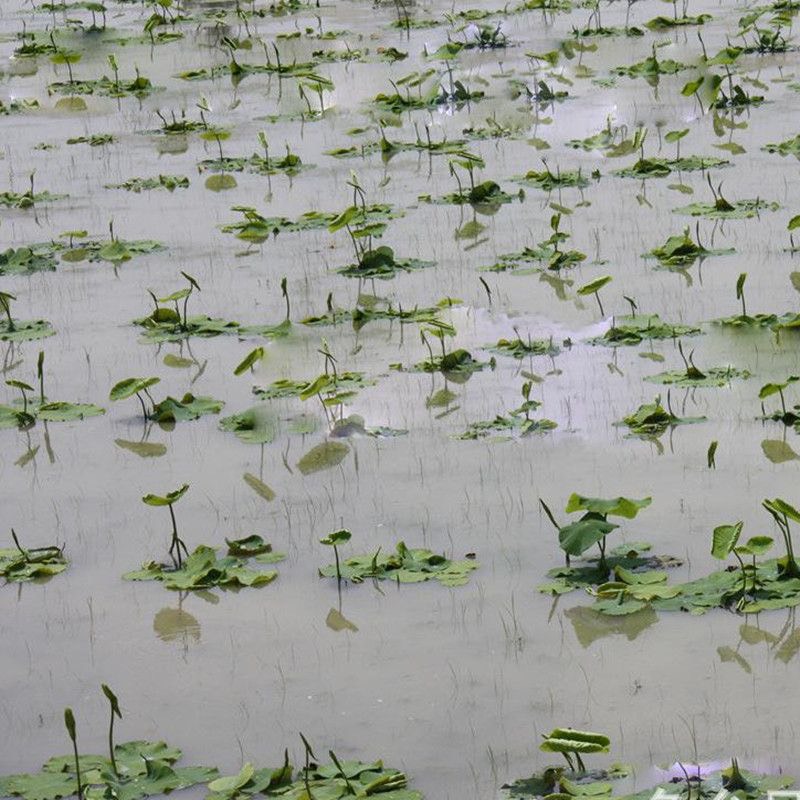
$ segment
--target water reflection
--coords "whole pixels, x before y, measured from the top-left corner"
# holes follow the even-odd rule
[[[201,628],[198,620],[182,608],[183,602],[188,593],[181,592],[178,596],[178,604],[177,608],[166,607],[157,612],[153,621],[153,628],[158,638],[167,643],[178,642],[182,644],[184,653],[188,652],[189,645],[193,643],[199,643],[201,638]]]
[[[760,627],[758,616],[755,625],[747,623],[742,624],[739,629],[739,640],[735,647],[723,646],[716,648],[721,662],[726,663],[736,663],[746,674],[752,674],[753,670],[747,658],[740,652],[745,645],[749,647],[765,646],[773,659],[788,664],[800,651],[800,631],[796,626],[796,608],[791,608],[784,623],[777,633],[773,633]]]
[[[587,606],[576,606],[563,612],[572,624],[576,637],[583,648],[587,648],[597,640],[614,635],[624,635],[628,641],[633,641],[645,630],[658,622],[658,617],[655,611],[648,606],[632,614],[616,617],[601,613]]]

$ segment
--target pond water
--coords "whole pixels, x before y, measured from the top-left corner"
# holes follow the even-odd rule
[[[725,69],[699,65],[703,46],[711,56],[732,41],[752,3],[691,2],[687,13],[712,15],[702,26],[575,39],[572,29],[596,24],[581,4],[504,14],[495,2],[421,2],[404,9],[432,27],[398,28],[404,5],[361,1],[283,4],[285,13],[252,16],[250,3],[184,2],[163,12],[186,20],[153,29],[184,36],[152,45],[142,28],[156,6],[110,0],[100,32],[85,7],[45,11],[21,0],[4,0],[0,14],[0,101],[36,99],[39,107],[0,116],[0,190],[50,192],[63,198],[0,212],[0,253],[81,230],[98,239],[151,240],[165,248],[124,261],[58,261],[55,271],[0,275],[17,319],[48,319],[58,333],[42,341],[1,342],[4,378],[36,384],[37,353],[44,349],[47,397],[104,406],[105,416],[0,431],[1,520],[31,547],[63,543],[71,567],[45,584],[6,584],[0,592],[0,774],[37,770],[50,755],[69,751],[61,711],[74,707],[83,749],[102,752],[108,707],[97,686],[108,682],[122,699],[122,738],[162,738],[184,749],[188,763],[209,763],[229,775],[243,763],[278,764],[286,747],[301,762],[300,730],[322,751],[349,758],[385,758],[429,798],[492,798],[503,784],[550,763],[538,743],[556,725],[607,732],[614,760],[632,763],[639,788],[676,759],[713,762],[736,755],[749,767],[797,772],[797,631],[793,608],[746,616],[718,608],[702,616],[648,611],[624,618],[598,615],[582,592],[553,597],[536,589],[564,559],[538,498],[546,500],[562,524],[568,495],[653,497],[652,505],[613,534],[613,542],[642,540],[684,561],[673,580],[689,580],[722,566],[709,555],[712,528],[742,519],[746,533],[780,536],[760,500],[797,497],[799,447],[793,428],[760,420],[759,388],[798,372],[797,334],[711,324],[741,311],[735,281],[745,271],[747,312],[794,313],[799,309],[787,223],[797,212],[798,161],[761,149],[796,136],[800,96],[789,9],[787,52],[743,53],[731,68],[736,83],[765,102],[717,112],[680,91],[689,80]],[[140,500],[189,483],[190,489],[174,510],[188,549],[257,533],[286,555],[276,581],[258,590],[177,594],[153,582],[125,582],[120,575],[166,555],[171,527],[167,513]],[[669,430],[657,440],[632,438],[616,422],[667,389],[643,378],[683,364],[674,338],[615,348],[587,343],[631,310],[625,297],[671,324],[702,327],[702,335],[681,340],[699,369],[733,365],[752,374],[717,388],[671,389],[674,413],[707,420]],[[302,230],[250,243],[220,229],[244,218],[235,205],[293,220],[308,211],[341,212],[353,201],[352,172],[370,203],[387,203],[398,213],[375,244],[436,265],[372,282],[338,274],[355,257],[347,231]],[[376,295],[406,310],[453,298],[437,315],[456,329],[444,344],[488,363],[498,338],[552,339],[556,355],[504,356],[469,376],[411,370],[430,356],[417,324],[387,320],[308,327],[302,319],[325,313],[327,296],[342,310]],[[318,540],[341,526],[353,532],[341,556],[391,551],[398,541],[480,564],[466,585],[371,583],[337,585],[316,574],[334,555]],[[181,270],[197,279],[188,311],[252,325],[277,325],[286,315],[280,282],[286,277],[292,326],[284,338],[222,336],[156,344],[131,322],[152,312],[152,300],[186,286]],[[69,80],[67,65],[15,54],[23,28],[44,46],[53,27],[58,50],[82,54],[71,66],[75,82],[113,75],[106,57],[114,53],[123,83],[139,72],[157,88],[146,96],[85,94],[83,111],[66,110],[47,86]],[[727,159],[728,165],[644,180],[612,174],[638,161],[638,146],[619,157],[567,145],[607,128],[621,141],[646,127],[645,157],[675,157],[667,132],[688,129],[680,154]],[[426,202],[459,190],[448,153],[359,151],[379,141],[381,123],[388,142],[454,139],[482,160],[474,180],[495,180],[514,201],[480,206]],[[129,376],[159,376],[155,398],[192,392],[225,401],[223,412],[168,427],[143,423],[136,398],[109,403],[110,387]],[[341,371],[359,371],[375,382],[325,413],[317,398],[257,400],[251,389],[282,378],[311,379],[325,370],[325,346]],[[486,97],[389,114],[372,101],[404,75],[431,68],[423,89],[456,81]],[[561,270],[484,271],[501,257],[546,240],[559,210],[564,249],[586,253],[585,261]],[[556,421],[554,431],[459,440],[470,424],[515,410],[532,374],[533,417]],[[213,181],[214,159],[262,154],[261,130],[274,160],[295,152],[304,167],[292,176],[228,170],[223,191]],[[756,198],[780,205],[749,219],[709,220],[672,213],[691,202],[714,202],[707,173],[729,201]],[[688,225],[707,248],[727,251],[675,270],[642,256]],[[238,64],[262,64],[275,43],[283,65],[311,61],[305,75],[253,74],[184,80],[178,74],[230,64],[227,36]],[[490,12],[478,25],[501,28],[507,47],[464,49],[445,62],[429,56],[448,40],[471,41],[466,8]],[[258,405],[270,442],[252,445],[219,428],[219,419]],[[553,173],[580,169],[589,185],[544,190],[513,181],[544,161]],[[332,437],[326,414],[360,415],[368,426],[408,431],[392,437]],[[688,66],[649,82],[611,72],[656,55]],[[187,176],[189,187],[132,192],[105,186],[160,175]],[[219,141],[199,131],[166,135],[159,115],[201,121],[231,135]],[[643,0],[630,7],[630,26],[673,12],[672,4]],[[336,462],[311,471],[301,457],[326,441],[339,442]],[[602,26],[624,28],[627,3],[602,4]],[[235,366],[258,344],[266,353],[251,371],[234,377]],[[605,274],[613,278],[595,299],[576,290]],[[536,102],[539,80],[568,98]],[[114,139],[95,146],[66,140],[106,134]],[[408,55],[394,63],[380,57],[390,47]],[[328,151],[356,146],[353,158],[333,157]],[[706,463],[710,442],[717,441],[716,469]],[[328,78],[320,106],[314,75]],[[337,631],[331,608],[353,625]],[[1,403],[12,404],[18,392],[5,386]]]

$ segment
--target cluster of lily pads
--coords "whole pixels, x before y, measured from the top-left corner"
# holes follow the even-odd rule
[[[557,596],[581,589],[595,598],[593,610],[611,616],[629,615],[652,609],[663,611],[684,611],[698,616],[718,607],[749,613],[800,605],[800,567],[795,557],[790,522],[800,523],[800,511],[782,498],[765,499],[762,504],[779,531],[785,552],[784,556],[758,561],[773,549],[776,540],[766,535],[756,535],[741,543],[743,521],[718,526],[713,530],[711,556],[723,561],[735,556],[737,567],[730,566],[684,583],[670,582],[667,570],[681,566],[681,560],[670,556],[650,554],[651,546],[645,542],[624,542],[607,550],[607,536],[620,527],[608,517],[633,519],[652,503],[649,497],[638,500],[622,497],[608,499],[587,497],[573,493],[566,504],[566,513],[584,512],[577,521],[560,525],[543,499],[541,507],[558,532],[559,545],[566,555],[566,565],[548,570],[549,582],[539,586],[539,591]],[[599,551],[597,558],[584,555],[596,545]],[[579,565],[572,564],[572,558],[582,559]]]
[[[723,48],[710,54],[699,32],[713,15],[678,10],[630,24],[634,1],[628,2],[624,25],[603,26],[599,1],[523,0],[502,6],[431,13],[426,4],[396,2],[394,29],[440,29],[436,45],[424,46],[415,69],[396,70],[410,52],[340,31],[299,22],[262,37],[258,21],[319,12],[308,0],[201,5],[149,1],[132,37],[108,29],[104,2],[37,3],[30,12],[55,23],[17,36],[15,60],[48,59],[60,74],[45,87],[58,112],[82,112],[99,97],[121,104],[169,96],[136,66],[122,74],[114,54],[106,51],[103,72],[84,70],[76,41],[170,47],[191,30],[214,29],[211,63],[175,74],[187,93],[197,85],[271,81],[301,101],[301,110],[262,116],[257,122],[315,124],[332,116],[337,64],[385,62],[391,78],[362,108],[368,122],[319,158],[390,162],[405,153],[445,168],[450,183],[401,205],[375,202],[354,171],[347,183],[348,203],[338,210],[277,217],[248,205],[231,206],[240,219],[220,226],[247,246],[244,256],[261,252],[279,235],[326,235],[332,248],[344,240],[349,250],[329,270],[357,287],[355,301],[339,308],[329,293],[324,311],[297,320],[306,330],[348,324],[356,333],[372,322],[417,326],[421,358],[387,365],[402,381],[413,373],[445,378],[445,389],[433,390],[425,406],[448,409],[455,395],[448,387],[497,368],[500,359],[554,358],[574,343],[518,330],[480,348],[448,345],[458,332],[446,312],[461,302],[451,298],[417,307],[376,295],[375,281],[421,280],[417,273],[436,270],[436,261],[407,252],[395,220],[449,206],[461,214],[454,240],[473,248],[493,217],[514,204],[542,200],[547,232],[528,235],[526,246],[485,259],[481,274],[535,276],[561,300],[593,298],[602,319],[619,304],[631,313],[611,315],[607,329],[584,340],[589,348],[652,347],[639,355],[660,363],[652,343],[672,340],[683,365],[644,378],[665,387],[712,388],[750,377],[749,370],[726,364],[706,366],[683,343],[704,333],[702,320],[688,324],[641,310],[633,297],[608,297],[619,283],[599,253],[593,257],[570,244],[598,181],[641,185],[638,203],[648,207],[647,186],[662,180],[683,196],[695,193],[683,174],[703,172],[709,193],[671,209],[695,227],[674,226],[662,244],[650,239],[642,256],[656,269],[680,273],[690,286],[689,268],[736,253],[713,245],[718,224],[747,224],[783,209],[771,198],[724,194],[721,177],[746,150],[735,139],[776,91],[760,79],[759,57],[793,52],[792,24],[798,4],[781,0],[743,9]],[[765,534],[742,539],[742,521],[715,527],[710,553],[726,567],[682,584],[668,579],[681,560],[652,553],[649,543],[606,544],[619,519],[633,520],[652,500],[571,496],[564,510],[581,518],[562,525],[542,500],[568,563],[550,570],[542,591],[556,596],[582,590],[594,599],[592,610],[609,617],[680,610],[696,615],[718,607],[745,613],[800,605],[800,567],[795,557],[790,524],[800,522],[800,511],[780,497],[763,501],[786,552],[768,559],[777,542]],[[0,794],[35,800],[131,800],[205,784],[212,800],[240,800],[258,795],[314,800],[381,795],[387,800],[418,800],[403,774],[380,763],[340,762],[320,766],[304,737],[305,767],[256,767],[246,763],[237,775],[222,777],[211,767],[177,767],[181,752],[158,742],[113,742],[114,720],[122,716],[115,694],[103,685],[111,710],[108,757],[79,755],[73,711],[64,714],[75,754],[49,760],[38,775],[0,776]],[[539,159],[492,175],[482,153],[502,139],[548,150],[542,131],[575,99],[582,83],[599,93],[628,81],[644,81],[656,92],[671,77],[699,124],[709,122],[723,156],[682,152],[692,141],[690,128],[659,131],[658,152],[643,124],[631,130],[609,118],[601,130],[562,143],[572,150],[620,161],[613,171]],[[296,466],[303,476],[341,464],[350,452],[349,437],[393,438],[407,433],[344,411],[360,392],[384,377],[345,367],[322,340],[323,372],[298,379],[286,377],[252,386],[257,405],[219,419],[218,427],[242,442],[264,446],[281,432],[303,435],[316,429],[317,419],[304,412],[278,418],[270,403],[319,403],[328,424],[326,439],[301,457]],[[325,169],[260,131],[256,149],[228,149],[234,133],[201,96],[194,110],[155,110],[163,126],[147,133],[168,153],[190,137],[207,152],[193,163],[211,191],[233,190],[241,173],[267,187]],[[123,577],[180,591],[263,586],[275,580],[282,555],[258,534],[189,549],[178,530],[174,507],[189,490],[186,483],[175,491],[142,497],[147,506],[167,508],[172,525],[167,562],[150,561]],[[283,319],[248,322],[189,313],[189,301],[202,291],[198,279],[181,270],[185,284],[168,293],[150,291],[153,305],[130,325],[149,346],[226,336],[273,341],[295,335],[286,277],[280,283],[286,309]],[[319,576],[357,584],[368,580],[464,586],[478,565],[472,552],[459,560],[402,542],[343,559],[338,549],[352,539],[343,528],[320,540],[333,549],[335,563],[320,568]],[[0,277],[122,264],[165,249],[157,241],[119,239],[111,224],[108,239],[77,230],[0,252]],[[602,734],[557,727],[542,743],[542,751],[563,753],[568,768],[551,767],[505,787],[510,797],[609,798],[627,768],[587,771],[582,756],[609,751],[610,740]],[[159,376],[123,378],[110,389],[110,402],[138,399],[144,421],[165,427],[223,412],[225,401],[189,391],[157,401],[151,394]],[[539,376],[521,369],[523,382],[514,407],[468,423],[458,440],[527,441],[558,428],[531,395]],[[5,382],[18,395],[0,407],[0,428],[27,431],[37,424],[100,416],[105,410],[93,404],[50,401],[44,392],[43,352],[38,363],[39,388],[16,378]],[[498,57],[521,44],[502,27],[506,17],[549,23],[563,13],[578,23],[547,52],[526,52],[524,66],[505,71]],[[730,768],[711,775],[686,776],[686,800],[725,789],[747,799],[790,785],[790,780],[746,773],[734,759]],[[0,550],[0,575],[13,582],[52,577],[68,567],[62,547],[24,548],[13,530],[15,548]],[[617,421],[629,436],[653,441],[673,428],[706,420],[675,414],[669,388]],[[800,328],[798,312],[748,314],[742,272],[735,286],[742,313],[707,321],[731,337],[739,329],[766,329],[780,337]],[[19,343],[57,335],[50,321],[12,317],[13,294],[1,291],[0,341]],[[800,430],[800,404],[788,408],[784,393],[798,377],[761,386],[762,421]],[[31,174],[29,189],[0,191],[0,203],[10,214],[32,218],[67,197],[35,187]],[[604,38],[643,39],[650,35],[644,57],[600,72],[590,58]],[[122,179],[105,187],[134,193],[184,190],[193,185],[185,174]],[[662,35],[697,31],[702,51],[682,62],[664,55]],[[477,113],[499,97],[508,98],[530,123],[524,125]],[[65,143],[106,149],[120,146],[118,134],[88,132]],[[762,146],[768,157],[800,157],[800,135]],[[470,114],[453,137],[431,135],[430,119]],[[40,114],[39,99],[0,100],[1,115]],[[252,373],[267,353],[259,344],[233,370],[234,377]],[[471,69],[477,58],[496,57],[501,68],[487,80]],[[261,479],[246,472],[245,483],[267,500],[275,495]],[[154,456],[153,445],[117,440],[121,447]],[[416,135],[390,131],[408,117]],[[798,214],[786,224],[792,254]],[[707,465],[713,468],[717,442],[710,443]],[[68,12],[67,27],[55,25],[56,14]],[[489,300],[494,298],[486,279],[476,274]]]
[[[407,788],[408,780],[404,772],[384,766],[381,760],[366,762],[340,759],[329,749],[329,764],[319,763],[306,737],[300,733],[304,754],[304,765],[296,769],[290,762],[288,748],[284,752],[283,763],[276,767],[257,767],[248,761],[235,775],[221,776],[217,767],[199,766],[179,766],[183,751],[162,741],[133,740],[119,744],[115,742],[115,721],[124,719],[118,698],[108,685],[102,684],[101,689],[109,704],[108,755],[81,753],[78,744],[78,731],[74,711],[69,707],[64,710],[64,724],[72,746],[72,754],[48,758],[39,773],[0,775],[0,797],[19,797],[25,800],[65,800],[74,796],[79,800],[99,800],[103,798],[133,800],[170,794],[193,787],[204,786],[210,800],[235,800],[257,796],[295,798],[338,798],[375,796],[385,800],[423,800],[423,795],[418,791]]]

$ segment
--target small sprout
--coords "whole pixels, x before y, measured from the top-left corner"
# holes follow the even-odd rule
[[[148,494],[142,497],[142,501],[146,504],[154,507],[161,506],[168,506],[172,524],[172,533],[171,544],[169,550],[170,555],[177,564],[177,569],[182,569],[182,560],[181,549],[188,557],[188,549],[183,541],[178,534],[175,515],[173,508],[173,504],[180,500],[189,489],[189,484],[185,484],[178,489],[168,493],[164,496],[160,496],[152,494]]]
[[[155,402],[149,393],[148,388],[160,382],[160,378],[156,377],[150,377],[148,378],[130,378],[122,380],[113,386],[108,397],[111,401],[115,401],[127,399],[135,395],[141,404],[143,417],[146,422],[155,407]],[[150,401],[151,407],[149,414],[142,397],[142,393],[146,395]]]
[[[40,403],[45,404],[44,379],[44,375],[43,368],[45,356],[44,351],[40,351],[37,360],[37,374],[39,382],[40,394]]]
[[[681,130],[676,130],[670,131],[665,134],[665,140],[669,143],[676,143],[676,159],[680,160],[680,141],[689,133],[689,129],[683,129]]]
[[[255,364],[262,360],[265,355],[264,347],[260,346],[255,348],[249,353],[245,357],[236,367],[234,370],[234,375],[239,376],[249,369],[252,370]]]
[[[707,451],[707,464],[709,469],[716,469],[716,464],[715,457],[718,446],[718,441],[714,440],[710,444]]]
[[[22,395],[23,405],[23,416],[28,414],[27,410],[28,404],[26,392],[28,391],[33,392],[34,388],[28,384],[18,380],[10,379],[6,381],[6,385],[10,386],[10,387],[19,389]]]
[[[747,317],[746,308],[746,304],[744,292],[744,287],[748,273],[741,273],[738,278],[736,284],[736,298],[742,302],[742,316]]]
[[[612,281],[612,276],[603,276],[581,287],[577,290],[577,294],[581,296],[594,295],[598,304],[601,316],[604,316],[604,310],[599,295],[599,290]]]
[[[340,563],[338,551],[338,545],[348,542],[352,536],[351,532],[345,529],[340,529],[329,534],[324,538],[320,540],[320,543],[328,546],[332,546],[334,551],[336,566],[337,581],[341,583],[341,576]]]

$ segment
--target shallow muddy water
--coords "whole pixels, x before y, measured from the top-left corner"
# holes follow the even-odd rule
[[[105,32],[85,33],[67,19],[92,20],[88,10],[43,12],[20,0],[3,0],[0,12],[0,100],[36,98],[40,108],[0,117],[0,191],[45,191],[68,196],[27,209],[0,209],[0,252],[79,230],[107,240],[109,220],[123,240],[156,240],[167,248],[123,263],[59,261],[55,271],[0,276],[16,318],[50,320],[58,334],[41,341],[2,343],[4,378],[35,383],[37,353],[43,348],[48,397],[104,405],[105,416],[0,432],[1,541],[12,525],[30,546],[64,542],[71,567],[47,583],[0,586],[0,774],[36,770],[47,757],[70,749],[60,720],[64,706],[74,707],[85,751],[103,748],[107,708],[97,685],[111,684],[123,703],[122,738],[162,738],[185,750],[188,763],[214,763],[227,775],[246,761],[278,764],[285,746],[301,762],[298,731],[343,758],[384,758],[430,798],[493,798],[501,785],[549,763],[538,742],[555,725],[602,731],[612,737],[612,759],[635,765],[635,786],[648,786],[656,767],[683,758],[717,762],[736,754],[748,766],[798,773],[799,637],[792,608],[745,616],[726,611],[599,617],[581,592],[554,598],[535,589],[564,557],[537,500],[544,497],[562,521],[568,495],[653,497],[652,506],[622,526],[622,537],[685,560],[675,574],[684,580],[720,567],[709,554],[712,528],[741,518],[747,535],[779,535],[759,504],[766,496],[798,501],[798,459],[771,462],[761,442],[781,439],[800,453],[795,430],[760,420],[759,387],[798,372],[797,333],[724,329],[710,320],[739,313],[736,277],[745,271],[748,312],[797,312],[787,223],[798,211],[798,160],[761,150],[798,134],[798,53],[745,54],[735,66],[767,100],[718,124],[680,89],[701,71],[696,66],[650,84],[609,72],[651,55],[698,64],[696,27],[583,40],[598,48],[532,71],[530,54],[554,51],[591,16],[587,9],[490,16],[480,24],[503,24],[507,48],[463,51],[452,63],[453,75],[485,100],[383,116],[389,141],[411,141],[428,124],[433,142],[493,119],[515,135],[464,143],[486,163],[475,174],[516,195],[515,177],[533,169],[600,171],[585,189],[532,189],[490,213],[419,200],[458,190],[445,155],[417,151],[335,158],[325,151],[378,141],[378,115],[370,101],[403,75],[431,67],[449,81],[440,61],[425,58],[466,24],[452,3],[418,3],[408,13],[441,23],[427,29],[398,30],[395,5],[346,0],[248,21],[250,35],[278,45],[284,63],[311,59],[313,50],[366,50],[363,60],[315,65],[336,87],[324,92],[325,113],[306,120],[296,78],[254,74],[186,82],[178,73],[229,63],[220,37],[248,37],[231,3],[184,3],[183,39],[154,46],[137,40],[152,8],[109,1]],[[702,171],[643,181],[612,174],[637,160],[567,146],[604,128],[609,117],[615,126],[647,126],[646,156],[674,157],[666,131],[689,128],[681,153],[730,159],[711,174],[728,199],[758,198],[781,205],[754,218],[698,222],[706,247],[736,249],[676,272],[642,255],[695,221],[670,210],[713,197]],[[167,511],[142,505],[142,494],[192,486],[175,511],[188,548],[258,533],[287,555],[276,581],[260,589],[180,595],[157,584],[122,582],[121,574],[167,554]],[[702,326],[702,336],[683,338],[699,368],[731,364],[752,374],[719,388],[672,389],[675,412],[708,420],[666,432],[657,443],[629,437],[614,423],[667,389],[642,379],[682,363],[673,339],[615,349],[586,343],[630,310],[624,296],[670,323]],[[378,241],[435,266],[373,283],[337,274],[354,256],[345,231],[285,232],[258,245],[220,229],[241,219],[233,205],[293,219],[309,210],[339,212],[352,202],[351,169],[372,202],[403,210]],[[300,320],[324,312],[329,292],[338,308],[353,309],[360,290],[409,309],[452,297],[461,301],[440,313],[458,332],[447,343],[488,362],[487,346],[504,337],[552,338],[560,353],[517,360],[496,354],[496,365],[455,383],[440,374],[395,370],[429,357],[416,324],[305,326]],[[281,378],[310,379],[323,371],[322,338],[342,370],[358,370],[377,381],[349,400],[343,412],[408,435],[339,439],[348,450],[339,464],[304,475],[301,457],[331,437],[318,400],[257,400],[251,389]],[[340,526],[354,532],[341,557],[392,549],[398,540],[458,558],[474,552],[479,566],[465,586],[344,584],[317,577],[333,558],[318,540]],[[211,415],[167,429],[143,423],[135,399],[109,403],[111,385],[131,376],[160,376],[156,397],[192,392],[225,400],[222,418],[260,404],[276,431],[264,446],[242,442]],[[222,336],[155,345],[131,321],[152,311],[148,288],[160,296],[182,287],[181,269],[198,279],[189,311],[251,324],[278,324],[286,315],[280,282],[286,276],[293,324],[286,339]],[[83,55],[72,68],[77,81],[111,74],[106,55],[114,53],[126,81],[138,70],[160,89],[143,98],[85,95],[86,111],[61,111],[47,85],[68,79],[66,65],[13,56],[23,24],[29,32],[59,27],[58,43]],[[198,162],[218,157],[218,144],[195,133],[165,136],[156,110],[197,120],[202,97],[208,124],[231,131],[221,146],[228,157],[260,153],[259,130],[280,158],[286,142],[308,167],[292,177],[234,172],[235,188],[211,192]],[[551,202],[568,208],[560,227],[587,260],[557,275],[481,272],[500,257],[550,237]],[[456,439],[470,425],[518,407],[524,370],[539,377],[530,394],[557,429],[508,441]],[[710,13],[701,33],[709,54],[723,48],[751,3],[690,3],[689,14]],[[159,174],[188,176],[190,187],[134,193],[104,186]],[[565,101],[539,106],[512,91],[511,78],[570,92]],[[632,26],[673,11],[671,4],[646,0],[631,6]],[[577,288],[606,274],[614,278],[600,293],[605,313]],[[236,365],[259,343],[267,353],[252,374],[232,375]],[[624,26],[626,5],[602,6],[602,24]],[[377,59],[377,49],[393,47],[409,55],[393,65]],[[114,134],[106,145],[66,144],[67,138]],[[235,51],[241,64],[264,63],[263,49]],[[275,495],[266,501],[242,479],[256,475]],[[333,630],[330,609],[339,610],[358,630]],[[345,34],[329,40],[308,37],[318,26]],[[430,399],[447,387],[454,396],[440,407]],[[717,440],[716,470],[707,467],[707,449]],[[314,417],[298,434],[287,420]]]

